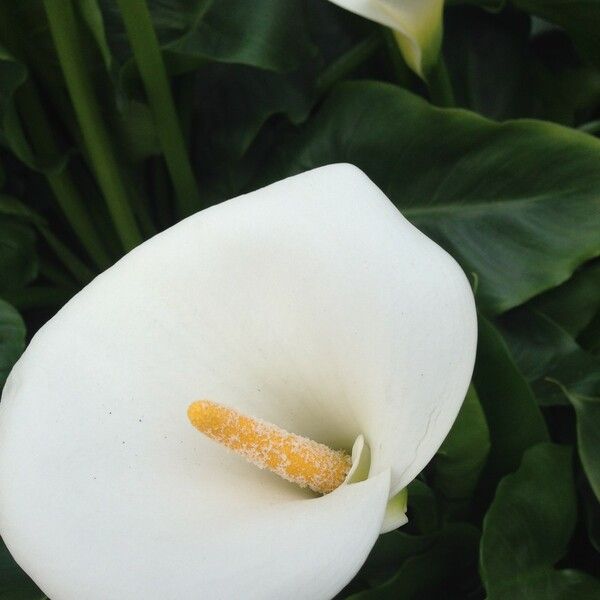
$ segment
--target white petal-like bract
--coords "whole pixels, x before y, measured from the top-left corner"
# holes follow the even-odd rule
[[[437,63],[442,39],[444,0],[329,0],[343,8],[394,30],[397,42],[405,60],[409,67],[422,78],[426,79],[428,71]]]
[[[0,531],[14,557],[52,600],[181,600],[187,598],[330,598],[356,574],[382,527],[387,501],[410,482],[433,456],[453,423],[466,391],[474,362],[476,325],[473,297],[464,274],[452,258],[410,224],[363,173],[350,165],[333,165],[304,173],[196,214],[139,246],[86,287],[37,333],[9,377],[0,406]],[[205,397],[333,447],[349,449],[361,433],[372,452],[369,479],[346,485],[320,498],[249,464],[198,433],[186,420],[187,404]]]

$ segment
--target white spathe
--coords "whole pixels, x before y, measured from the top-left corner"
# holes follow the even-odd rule
[[[351,12],[390,28],[394,31],[397,42],[405,60],[409,67],[423,79],[427,79],[427,73],[437,62],[441,46],[443,25],[443,14],[444,0],[329,0],[335,4]]]
[[[187,598],[326,599],[336,594],[357,572],[382,528],[404,520],[396,501],[384,522],[385,504],[427,464],[447,434],[464,398],[474,362],[477,324],[470,286],[456,261],[404,219],[382,192],[356,167],[339,164],[316,169],[200,212],[139,246],[84,289],[37,333],[9,377],[0,406],[0,532],[14,557],[52,600],[179,600]],[[319,499],[268,472],[261,471],[197,432],[186,419],[188,403],[205,397],[329,445],[349,449],[362,433],[372,453],[368,480],[345,485]]]

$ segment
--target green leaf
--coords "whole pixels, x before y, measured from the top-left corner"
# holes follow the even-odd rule
[[[600,45],[598,41],[598,31],[600,31],[600,0],[512,0],[513,4],[522,10],[541,17],[562,27],[570,34],[581,52],[585,56],[598,67],[600,67]]]
[[[502,333],[519,368],[531,385],[539,403],[546,405],[564,404],[567,400],[563,392],[555,383],[558,382],[573,393],[590,396],[600,396],[600,361],[584,351],[568,333],[545,315],[537,311],[524,307],[507,313],[499,321]]]
[[[23,351],[25,347],[25,325],[19,313],[8,303],[0,299],[0,390],[1,390],[12,367]]]
[[[421,550],[423,546],[429,543],[427,550],[405,560],[400,568],[392,578],[373,589],[355,594],[349,597],[352,600],[419,600],[423,598],[444,597],[466,597],[465,586],[468,582],[468,576],[476,563],[479,538],[479,531],[470,524],[449,524],[445,529],[424,539],[412,539],[401,532],[385,541],[390,547],[397,546],[399,558],[407,551]],[[386,552],[394,551],[387,547]]]
[[[110,72],[112,68],[113,60],[106,34],[102,13],[97,0],[79,0],[75,5],[83,22],[89,30],[95,41],[107,71]]]
[[[600,140],[548,123],[523,121],[498,124],[464,111],[436,109],[418,97],[387,83],[356,82],[339,85],[312,120],[286,143],[278,143],[270,164],[264,166],[252,187],[331,162],[350,162],[363,169],[417,227],[444,246],[462,265],[466,272],[475,272],[479,278],[478,303],[484,312],[499,313],[518,305],[541,292],[565,281],[580,264],[600,253],[598,234],[600,227]]]
[[[600,309],[600,262],[595,261],[589,265],[585,265],[578,271],[564,284],[545,293],[533,301],[533,305],[536,309],[549,317],[573,337],[577,337],[591,322]]]
[[[577,418],[577,430],[578,452],[585,472],[598,501],[600,500],[600,396],[587,396],[576,393],[561,385],[565,394],[574,406]]]
[[[38,227],[47,226],[46,222],[43,217],[12,196],[6,194],[0,193],[0,218],[5,217],[13,218],[19,220],[30,223]]]
[[[35,234],[30,226],[12,219],[0,217],[0,292],[23,287],[36,277],[38,269],[38,263],[35,248]]]
[[[490,435],[483,410],[474,387],[471,385],[456,420],[450,432],[437,453],[432,464],[433,486],[442,494],[445,499],[453,504],[454,511],[458,509],[469,500],[476,486],[490,449]]]
[[[259,0],[252,2],[245,0],[221,0],[214,2],[207,0],[150,0],[149,5],[154,26],[162,48],[168,69],[173,73],[181,73],[195,69],[208,60],[249,65],[273,71],[290,72],[314,57],[316,50],[307,35],[303,3],[299,0]],[[129,51],[119,13],[114,0],[101,0],[108,40],[114,53],[122,63],[128,59]]]
[[[363,567],[362,572],[372,585],[378,585],[390,579],[406,559],[423,553],[430,549],[437,538],[437,534],[419,535],[412,535],[400,529],[397,529],[388,533],[379,536]]]
[[[478,9],[462,7],[449,9],[446,14],[444,53],[451,77],[457,104],[494,119],[534,117],[572,126],[587,115],[591,115],[600,100],[600,72],[593,67],[581,65],[568,47],[558,54],[554,45],[539,43],[530,36],[531,20],[528,15],[514,11],[505,11],[497,15]]]
[[[283,3],[278,0],[261,0],[249,3],[244,0],[221,0],[210,4],[198,23],[188,22],[186,26],[186,34],[165,46],[169,56],[208,57],[214,60],[251,65],[277,71],[291,71],[315,56],[315,49],[306,34],[304,9],[302,3],[297,0],[289,0]],[[207,2],[195,2],[196,6]]]
[[[61,171],[65,166],[68,158],[67,152],[60,149],[53,143],[39,143],[40,131],[48,135],[46,123],[48,115],[39,113],[44,109],[39,105],[36,89],[26,65],[24,55],[36,52],[35,66],[45,79],[51,79],[50,70],[41,65],[50,55],[54,56],[53,47],[49,52],[45,44],[38,48],[39,38],[47,39],[45,22],[41,23],[37,20],[25,38],[19,27],[31,26],[30,17],[42,8],[41,3],[26,2],[9,5],[0,5],[0,36],[2,40],[0,47],[0,143],[6,146],[23,162],[30,168],[47,174]]]
[[[600,358],[600,310],[598,310],[589,325],[581,333],[578,338],[578,340],[582,347],[595,356]]]
[[[542,18],[565,29],[574,41],[580,52],[596,66],[600,66],[600,44],[598,44],[598,32],[600,28],[600,0],[511,0],[511,4],[524,11]],[[452,0],[452,4],[463,3],[475,4],[482,7],[497,8],[504,3],[499,0]]]
[[[3,92],[0,98],[0,109],[2,117],[3,128],[6,128],[6,111],[13,107],[11,101],[15,91],[27,78],[27,68],[17,60],[5,49],[0,47],[0,88]]]
[[[569,569],[555,570],[554,565],[564,556],[575,525],[576,517],[576,500],[569,448],[545,442],[528,450],[518,471],[505,477],[498,487],[496,496],[485,517],[481,547],[481,572],[490,600],[510,598],[517,600],[579,599],[600,597],[600,583],[587,574]]]
[[[210,63],[200,68],[196,75],[195,88],[202,91],[202,106],[198,113],[197,137],[199,141],[201,168],[208,169],[207,164],[215,163],[215,167],[222,167],[222,162],[239,159],[247,150],[266,120],[276,114],[286,114],[293,122],[299,122],[304,119],[309,109],[313,98],[311,82],[299,74],[284,76],[266,70],[240,65],[226,65],[218,63]]]
[[[17,157],[32,168],[36,168],[37,164],[35,156],[23,127],[15,102],[15,93],[26,80],[28,76],[26,67],[12,56],[8,51],[0,46],[0,142],[11,149]]]
[[[475,111],[490,118],[501,119],[526,116],[529,108],[524,104],[532,97],[520,93],[526,79],[529,24],[526,16],[503,15],[499,17],[477,9],[461,7],[446,10],[444,38],[444,54],[451,76],[453,88],[458,105]]]
[[[583,506],[585,514],[585,518],[589,540],[596,550],[596,551],[600,553],[600,503],[590,487],[587,481],[583,481],[581,485],[581,492],[583,499]]]
[[[0,600],[49,600],[20,568],[9,553],[0,537]]]
[[[534,311],[522,308],[505,315],[501,321],[503,333],[517,362],[532,384],[539,401],[549,405],[570,402],[575,410],[577,421],[578,452],[585,472],[596,495],[600,499],[600,413],[600,360],[582,350],[571,336],[548,318]]]
[[[414,479],[408,486],[408,509],[407,513],[410,525],[416,528],[420,533],[428,534],[439,528],[439,521],[437,501],[432,489],[420,479]]]
[[[479,319],[479,340],[474,377],[474,381],[489,429],[491,441],[491,448],[485,471],[485,477],[488,482],[517,469],[526,450],[536,444],[548,440],[548,434],[544,420],[530,388],[513,361],[508,348],[501,335],[491,323],[484,318]]]

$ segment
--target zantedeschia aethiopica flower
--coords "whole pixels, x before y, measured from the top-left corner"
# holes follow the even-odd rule
[[[85,288],[36,334],[6,383],[0,410],[0,532],[14,557],[52,600],[137,600],[201,598],[331,598],[356,574],[380,532],[405,522],[402,490],[432,458],[455,419],[470,380],[476,346],[476,321],[472,293],[463,272],[448,254],[412,226],[362,172],[349,165],[333,165],[310,171],[198,213],[141,245]],[[354,445],[353,467],[370,452],[370,468],[363,478],[352,475],[331,493],[319,496],[254,466],[195,430],[185,414],[191,402],[205,398],[350,454]]]
[[[444,0],[329,0],[341,7],[366,18],[393,29],[399,47],[408,66],[421,77],[425,79],[429,70],[437,63],[441,45],[443,25],[443,12]]]

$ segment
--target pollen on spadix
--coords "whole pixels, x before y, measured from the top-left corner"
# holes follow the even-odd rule
[[[352,459],[346,452],[334,450],[325,445],[287,431],[277,426],[253,417],[246,416],[235,410],[207,400],[193,402],[188,409],[188,419],[201,432],[247,459],[251,463],[262,469],[267,469],[302,487],[308,487],[316,492],[325,494],[331,492],[343,483],[351,467]]]

